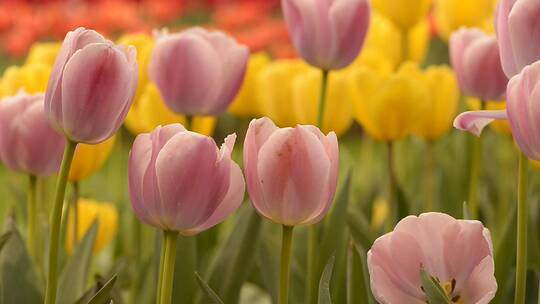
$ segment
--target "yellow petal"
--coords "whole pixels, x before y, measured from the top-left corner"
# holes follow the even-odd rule
[[[78,144],[76,149],[75,154],[70,171],[69,178],[68,176],[69,181],[80,181],[92,175],[102,167],[112,151],[115,141],[116,136],[114,136],[99,144],[95,145]]]
[[[140,123],[144,132],[150,132],[159,125],[165,125],[173,123],[185,123],[184,117],[173,112],[167,107],[160,94],[159,90],[155,84],[151,83],[147,83],[144,91],[139,100],[137,107],[138,107]]]
[[[270,57],[265,53],[256,53],[250,57],[244,81],[240,90],[237,96],[229,108],[229,111],[234,115],[238,117],[259,117],[261,113],[258,103],[256,94],[257,88],[257,77],[261,70],[270,63]]]
[[[385,222],[388,217],[390,209],[389,208],[388,202],[384,199],[380,198],[377,198],[373,203],[371,221],[371,227],[372,231],[376,231],[381,230]]]
[[[80,198],[77,207],[78,212],[77,223],[77,240],[80,242],[90,228],[93,222],[97,219],[98,221],[98,228],[95,245],[92,252],[97,255],[110,241],[114,239],[118,229],[118,213],[116,208],[113,204],[109,203],[98,202],[94,200]],[[75,233],[74,224],[74,212],[73,208],[70,208],[67,225],[67,231],[65,243],[65,247],[68,254],[70,254],[73,250],[73,242]]]
[[[452,32],[456,31],[461,27],[479,27],[488,32],[493,32],[493,18],[497,0],[435,0],[433,11],[436,25],[440,35],[444,40],[448,40]]]
[[[388,18],[397,26],[402,29],[408,29],[412,27],[422,20],[426,18],[431,4],[431,0],[409,0],[405,1],[399,0],[373,0],[372,3],[375,10]]]
[[[37,42],[39,43],[34,43],[31,47],[25,62],[25,65],[42,64],[52,68],[55,62],[57,56],[61,49],[62,43],[58,42]]]
[[[138,102],[139,98],[143,93],[145,87],[149,81],[148,70],[149,65],[152,53],[155,43],[153,37],[147,34],[141,33],[136,34],[130,34],[122,36],[118,41],[119,44],[128,45],[132,45],[136,48],[137,52],[137,59],[139,70],[138,88],[136,94],[134,103]]]
[[[48,80],[52,71],[52,68],[44,64],[30,64],[32,65],[16,66],[11,66],[6,69],[2,77],[0,92],[2,93],[2,97],[7,96],[15,95],[18,91],[22,89],[29,93],[36,93],[45,92],[47,88]]]

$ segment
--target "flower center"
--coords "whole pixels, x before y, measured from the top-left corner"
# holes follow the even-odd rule
[[[452,303],[463,304],[464,304],[463,300],[461,299],[460,295],[453,295],[454,291],[455,291],[456,281],[455,279],[450,280],[452,281],[448,281],[441,284],[441,286],[445,291],[447,295],[450,299]]]

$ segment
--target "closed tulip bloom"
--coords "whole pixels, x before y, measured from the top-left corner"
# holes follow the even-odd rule
[[[74,211],[72,208],[69,212],[68,220],[66,227],[67,229],[65,241],[65,247],[68,254],[72,254],[74,247],[73,240],[74,242],[75,234],[78,241],[82,240],[95,221],[98,223],[98,227],[95,244],[92,253],[97,254],[102,250],[115,238],[118,228],[118,212],[116,208],[112,203],[98,202],[94,200],[80,198],[77,204],[78,217],[77,218],[77,230],[75,233],[74,222]]]
[[[136,92],[138,75],[138,68],[135,58],[136,52],[133,47],[126,48],[117,46],[94,31],[80,28],[67,34],[54,66],[45,97],[45,111],[53,127],[67,137],[71,141],[90,144],[94,144],[104,141],[115,133],[122,123],[130,107]]]
[[[414,130],[414,134],[427,140],[435,140],[446,134],[451,127],[458,106],[459,96],[459,90],[456,78],[452,70],[445,66],[430,66],[422,75],[422,79],[430,95],[427,105],[426,114],[421,116],[417,125]]]
[[[496,119],[503,120],[508,120],[511,128],[513,137],[523,153],[529,158],[535,160],[540,160],[540,133],[537,127],[540,123],[540,117],[535,110],[540,104],[540,60],[533,64],[524,68],[522,72],[512,78],[509,82],[506,94],[507,100],[507,110],[471,111],[460,114],[454,121],[454,126],[459,129],[468,131],[476,135],[480,135],[484,127]]]
[[[68,180],[72,182],[78,182],[91,176],[101,169],[109,157],[113,149],[116,140],[116,136],[112,136],[112,137],[101,143],[94,145],[81,144],[77,145],[68,177]]]
[[[375,10],[381,13],[391,20],[397,27],[404,29],[408,29],[412,27],[422,20],[426,18],[431,5],[431,0],[414,0],[406,1],[384,0],[373,0],[373,6]]]
[[[51,73],[51,67],[40,63],[33,64],[26,64],[22,66],[10,66],[5,70],[1,79],[0,80],[0,97],[11,96],[16,95],[21,89],[29,93],[43,93],[47,87],[47,83]]]
[[[488,36],[480,30],[476,29],[461,29],[450,37],[450,52],[452,64],[457,76],[461,89],[466,95],[479,98],[485,100],[494,100],[498,99],[504,94],[506,87],[508,81],[502,69],[500,61],[499,50],[495,36]]]
[[[0,102],[0,157],[3,163],[10,169],[14,171],[37,176],[47,176],[55,173],[58,171],[62,159],[65,142],[64,138],[53,129],[50,126],[43,110],[43,94],[30,95],[21,92],[15,96],[3,98]]]
[[[498,6],[495,18],[495,24],[498,42],[500,50],[502,64],[505,74],[510,78],[519,73],[526,66],[540,60],[540,35],[537,29],[540,25],[540,2],[535,0],[500,0]]]
[[[193,235],[210,228],[222,221],[239,207],[243,199],[245,188],[244,180],[239,166],[231,160],[230,156],[233,149],[236,135],[229,135],[219,151],[212,138],[185,130],[180,124],[173,124],[158,128],[151,133],[145,133],[137,136],[130,153],[128,170],[129,180],[129,192],[134,212],[140,220],[149,225],[168,231],[176,231],[183,235]]]
[[[493,33],[493,15],[496,5],[497,0],[477,0],[473,1],[467,0],[435,0],[434,2],[433,11],[437,32],[439,36],[447,41],[452,33],[462,27],[471,27],[480,28],[490,33]]]
[[[269,118],[262,118],[251,121],[246,136],[244,146],[244,164],[248,190],[252,203],[259,214],[276,223],[288,226],[305,225],[317,223],[325,216],[333,201],[337,183],[339,164],[339,149],[336,135],[332,132],[325,136],[320,130],[313,126],[305,126],[299,125],[294,128],[278,128]]]
[[[239,44],[231,37],[221,32],[210,32],[201,28],[193,28],[178,33],[170,34],[163,33],[158,36],[155,48],[152,55],[149,70],[151,79],[158,87],[165,102],[174,112],[189,115],[218,115],[225,112],[236,96],[242,84],[246,70],[249,54],[247,47]]]
[[[449,299],[454,303],[487,304],[493,299],[497,290],[497,284],[494,274],[493,248],[489,230],[485,228],[481,222],[470,220],[457,220],[450,216],[442,213],[425,213],[418,216],[409,216],[401,220],[392,231],[377,239],[368,253],[367,260],[370,277],[371,289],[377,302],[382,304],[405,303],[426,303],[427,298],[423,290],[420,273],[423,266],[429,275],[438,281]]]
[[[371,9],[368,0],[337,0],[333,1],[321,0],[306,1],[302,0],[282,0],[282,7],[285,20],[294,46],[303,59],[311,65],[326,70],[342,69],[350,64],[358,55],[363,45],[370,22]]]

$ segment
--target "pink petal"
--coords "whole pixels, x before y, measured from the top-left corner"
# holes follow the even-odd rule
[[[500,0],[498,4],[495,20],[495,25],[499,47],[501,55],[501,61],[504,71],[508,78],[510,78],[520,72],[519,71],[516,65],[513,48],[511,42],[510,32],[509,30],[508,17],[516,0]]]
[[[498,286],[494,274],[494,261],[492,256],[486,256],[474,269],[466,282],[463,284],[464,288],[460,294],[461,297],[465,303],[488,304],[495,296]]]
[[[483,129],[483,128],[494,120],[507,120],[507,112],[504,110],[498,110],[496,111],[472,111],[461,113],[454,121],[454,127],[461,130],[467,131],[479,137]]]
[[[509,15],[508,16],[508,24],[509,38],[513,52],[513,56],[516,66],[518,72],[524,67],[533,63],[540,59],[540,48],[538,48],[540,41],[540,1],[517,1],[513,6]]]

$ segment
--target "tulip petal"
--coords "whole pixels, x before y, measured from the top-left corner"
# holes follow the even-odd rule
[[[454,121],[454,127],[461,130],[467,131],[479,137],[483,129],[483,128],[493,121],[497,119],[498,120],[507,120],[507,112],[504,110],[495,110],[493,111],[472,111],[461,113]]]
[[[537,61],[540,57],[540,48],[538,48],[537,44],[540,37],[540,14],[540,1],[517,1],[513,6],[509,15],[508,16],[508,21],[509,38],[513,52],[515,63],[518,70]]]
[[[487,304],[494,298],[498,287],[494,275],[495,267],[493,257],[485,257],[474,269],[466,282],[462,285],[465,287],[461,290],[460,295],[464,302],[464,303]]]
[[[495,20],[495,25],[500,52],[501,57],[501,61],[503,69],[508,78],[510,78],[520,72],[517,67],[514,56],[514,51],[512,46],[510,34],[508,21],[508,17],[516,0],[500,0],[498,4]]]
[[[128,187],[130,198],[135,214],[145,223],[149,225],[158,225],[159,221],[152,216],[150,216],[150,212],[148,212],[146,204],[150,204],[150,202],[145,201],[143,194],[144,177],[146,172],[147,171],[151,160],[152,150],[152,142],[149,134],[142,134],[136,137],[129,155],[128,166]]]

